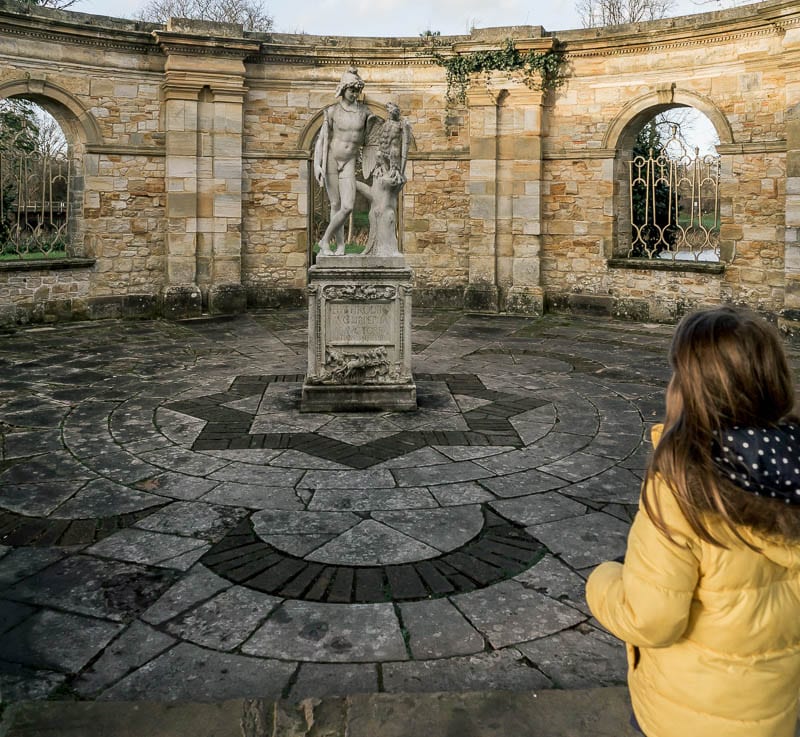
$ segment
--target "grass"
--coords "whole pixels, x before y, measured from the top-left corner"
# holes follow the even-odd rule
[[[345,246],[345,254],[361,254],[365,246],[363,244],[355,243],[346,243]],[[319,245],[320,244],[316,243],[313,248],[313,253],[318,254],[319,252]]]
[[[60,251],[46,252],[38,251],[19,253],[14,252],[8,253],[6,252],[0,253],[0,261],[4,262],[13,261],[28,261],[35,260],[58,259],[67,257],[66,251]]]

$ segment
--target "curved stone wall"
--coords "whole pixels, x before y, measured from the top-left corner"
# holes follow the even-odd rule
[[[313,192],[309,175],[312,141],[343,70],[355,62],[366,83],[365,100],[377,110],[393,99],[412,123],[416,142],[402,204],[402,247],[416,275],[415,304],[534,314],[546,309],[588,310],[643,319],[672,320],[694,305],[724,301],[742,302],[781,317],[789,327],[800,314],[800,13],[797,3],[773,0],[735,9],[616,28],[548,32],[540,27],[480,29],[470,35],[438,38],[438,51],[445,54],[500,47],[510,36],[520,49],[558,49],[565,54],[565,85],[547,94],[527,88],[523,79],[496,73],[472,81],[464,105],[447,104],[444,70],[432,61],[429,45],[421,38],[368,39],[244,33],[235,25],[172,21],[167,27],[26,6],[0,0],[0,97],[24,96],[46,107],[62,123],[77,163],[74,260],[58,269],[0,263],[0,321],[7,323],[66,318],[160,314],[175,317],[305,302]],[[637,126],[657,111],[687,105],[706,113],[721,137],[722,266],[633,269],[619,251],[623,163]]]

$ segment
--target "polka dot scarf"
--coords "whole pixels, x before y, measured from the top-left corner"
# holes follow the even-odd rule
[[[722,432],[715,442],[714,453],[715,466],[737,487],[756,495],[780,499],[789,504],[800,504],[800,425],[788,423],[766,428],[736,426]]]

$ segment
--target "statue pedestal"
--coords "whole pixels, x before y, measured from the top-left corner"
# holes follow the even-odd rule
[[[315,265],[309,269],[308,369],[302,391],[301,408],[302,412],[405,411],[417,410],[416,390],[411,371],[411,288],[413,272],[401,255],[387,256],[319,256]]]

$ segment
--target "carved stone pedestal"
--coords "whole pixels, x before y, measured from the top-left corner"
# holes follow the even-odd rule
[[[401,255],[393,256],[319,256],[316,265],[309,270],[309,337],[308,370],[302,390],[301,412],[387,411],[410,411],[416,409],[416,389],[411,372],[411,285],[414,274]]]

